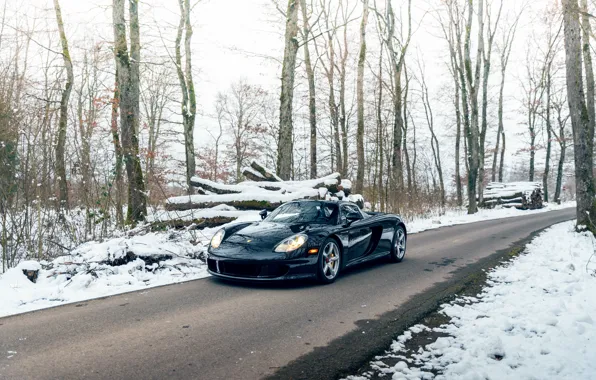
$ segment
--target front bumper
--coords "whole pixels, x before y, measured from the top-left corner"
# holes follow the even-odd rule
[[[267,281],[290,280],[313,278],[316,277],[317,264],[318,256],[316,255],[289,260],[259,260],[235,259],[209,254],[207,260],[208,268],[208,272],[214,276],[228,279],[248,281]]]

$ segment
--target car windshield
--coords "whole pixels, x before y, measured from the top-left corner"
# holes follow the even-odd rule
[[[282,205],[272,212],[266,219],[266,221],[271,222],[290,224],[312,223],[313,224],[335,224],[337,220],[338,210],[338,206],[330,203],[316,202],[295,202]]]

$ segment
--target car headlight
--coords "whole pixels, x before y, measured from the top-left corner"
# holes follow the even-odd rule
[[[219,247],[225,235],[225,231],[224,229],[220,229],[220,230],[216,232],[216,234],[212,237],[211,242],[211,247],[216,249],[217,248]]]
[[[276,252],[291,252],[296,250],[303,246],[307,241],[308,237],[303,234],[298,234],[284,240],[277,245],[274,250]]]

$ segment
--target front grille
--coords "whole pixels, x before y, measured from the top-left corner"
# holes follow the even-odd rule
[[[283,276],[288,272],[288,268],[286,265],[272,264],[265,264],[241,263],[230,261],[219,261],[219,266],[215,259],[208,258],[208,267],[210,271],[224,275],[237,277],[272,278]]]
[[[258,277],[260,270],[260,265],[252,264],[241,264],[230,262],[220,261],[219,266],[221,273],[226,275],[242,277]]]
[[[217,271],[216,261],[210,258],[209,257],[207,261],[208,267],[208,269],[214,272],[218,272]]]

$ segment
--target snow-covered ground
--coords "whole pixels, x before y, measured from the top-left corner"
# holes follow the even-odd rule
[[[589,233],[574,232],[574,222],[566,222],[551,227],[533,240],[519,257],[489,273],[487,285],[477,297],[462,297],[442,306],[441,313],[450,318],[450,322],[434,329],[436,333],[448,334],[423,347],[410,353],[404,344],[415,335],[430,328],[422,325],[413,326],[396,340],[384,356],[379,356],[371,365],[374,372],[368,372],[363,376],[349,376],[348,380],[367,380],[373,376],[394,379],[557,379],[596,379],[596,263],[594,239]],[[397,364],[389,366],[384,361],[390,361]]]
[[[202,278],[209,275],[202,259],[211,238],[220,227],[198,231],[138,232],[132,236],[121,236],[102,242],[87,242],[66,255],[49,262],[24,262],[0,275],[0,317],[49,307],[158,286]],[[464,210],[449,211],[443,215],[430,215],[407,222],[409,234],[445,226],[544,212],[567,207],[574,207],[574,202],[561,205],[549,205],[546,209],[531,211],[522,211],[514,209],[504,209],[482,210],[474,215],[467,215]],[[237,221],[259,221],[258,212],[240,211],[222,205],[207,210],[176,212],[152,215],[155,220],[174,219],[192,220],[198,218],[220,216],[238,217]],[[36,284],[29,281],[23,273],[23,269],[40,269]],[[113,260],[123,260],[130,251],[136,257],[123,265],[113,265]]]

